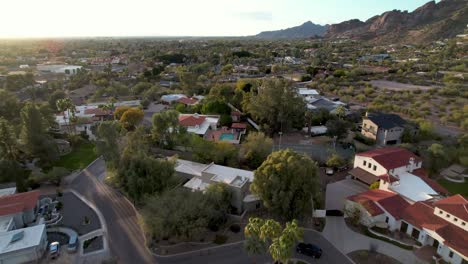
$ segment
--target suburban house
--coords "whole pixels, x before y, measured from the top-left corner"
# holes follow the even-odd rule
[[[39,260],[45,251],[47,246],[47,238],[45,224],[41,223],[42,217],[40,220],[37,216],[39,202],[38,198],[40,193],[36,191],[21,193],[15,193],[17,188],[9,188],[0,190],[0,263],[20,263],[33,262]]]
[[[376,144],[381,146],[390,145],[400,144],[402,135],[404,131],[406,125],[406,121],[396,114],[367,113],[363,119],[361,134],[365,137],[374,140]]]
[[[75,106],[75,111],[74,115],[77,121],[71,123],[73,115],[70,111],[65,111],[55,115],[55,119],[59,127],[62,132],[73,133],[84,133],[88,135],[90,139],[95,139],[95,136],[91,128],[97,123],[102,121],[109,120],[113,118],[113,110],[103,108],[100,106],[108,104],[106,103],[92,103],[88,104]],[[132,107],[136,107],[140,106],[140,100],[133,100],[131,101],[123,101],[114,103],[113,107],[125,106]]]
[[[346,106],[346,104],[340,101],[334,101],[324,97],[312,97],[310,96],[305,98],[306,102],[307,109],[313,111],[313,110],[324,109],[328,111],[333,114],[336,114],[336,109],[340,106]]]
[[[0,197],[0,232],[10,231],[11,229],[21,228],[36,221],[36,214],[38,209],[38,205],[39,191],[32,191],[30,192],[18,193],[9,195],[5,195]]]
[[[205,164],[184,160],[178,159],[175,170],[179,175],[188,179],[188,180],[183,186],[194,191],[205,191],[210,184],[217,183],[223,183],[227,184],[232,192],[232,197],[231,204],[237,211],[237,213],[241,213],[247,210],[253,210],[259,208],[261,205],[260,199],[254,195],[250,193],[249,187],[252,182],[254,177],[254,172],[225,166],[218,165],[213,163],[209,164]]]
[[[82,66],[74,65],[57,65],[39,64],[41,65],[37,65],[37,70],[41,73],[45,73],[45,74],[49,73],[62,74],[73,75],[78,73],[82,68]]]
[[[209,130],[216,130],[219,122],[219,116],[215,115],[209,115],[189,114],[180,114],[178,120],[179,118],[179,124],[187,129],[188,132],[199,135],[205,137]]]
[[[468,264],[468,200],[461,195],[456,195],[445,198],[435,198],[410,204],[397,194],[382,190],[371,190],[366,192],[348,197],[345,206],[347,212],[357,208],[360,212],[360,220],[362,224],[371,227],[375,225],[382,227],[382,225],[388,228],[392,231],[398,231],[406,234],[416,240],[423,246],[433,249],[433,254],[436,259],[442,259],[447,262],[453,264]]]
[[[422,167],[422,159],[406,149],[394,147],[386,147],[372,150],[365,152],[355,154],[353,170],[348,171],[352,178],[360,181],[369,185],[379,181],[379,189],[399,194],[408,202],[412,204],[419,201],[423,201],[437,197],[443,194],[448,194],[447,190],[441,186],[436,182],[428,177],[426,172]]]
[[[10,264],[23,263],[33,263],[40,260],[46,249],[48,243],[45,224],[41,224],[35,226],[4,232],[0,232],[0,263]]]

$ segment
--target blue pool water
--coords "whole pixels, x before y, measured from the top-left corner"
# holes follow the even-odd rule
[[[224,133],[220,135],[220,140],[234,140],[234,134],[230,133]]]

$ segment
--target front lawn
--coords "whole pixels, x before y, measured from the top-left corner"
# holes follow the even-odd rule
[[[457,183],[449,181],[444,178],[440,179],[438,181],[439,185],[440,184],[444,187],[452,194],[461,194],[465,196],[468,196],[468,182],[465,181],[464,183]]]
[[[83,143],[78,146],[74,148],[71,152],[61,157],[58,161],[54,162],[53,167],[64,167],[71,170],[81,169],[84,168],[97,158],[97,156],[94,150],[94,144],[90,143]]]

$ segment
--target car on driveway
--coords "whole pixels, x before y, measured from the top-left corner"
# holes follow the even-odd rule
[[[49,257],[52,259],[56,259],[60,254],[60,243],[56,241],[54,242],[52,242],[49,246]]]
[[[317,246],[316,245],[303,243],[299,243],[296,248],[297,253],[303,254],[314,258],[320,258],[322,254],[322,249]]]

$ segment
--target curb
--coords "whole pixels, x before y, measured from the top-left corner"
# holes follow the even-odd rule
[[[181,253],[172,254],[168,255],[160,255],[153,252],[151,252],[152,255],[159,258],[169,258],[174,257],[187,255],[199,252],[207,251],[211,250],[216,249],[227,247],[235,246],[236,245],[243,244],[245,240],[241,240],[243,241],[234,242],[222,245],[206,248],[197,250],[189,251]]]

